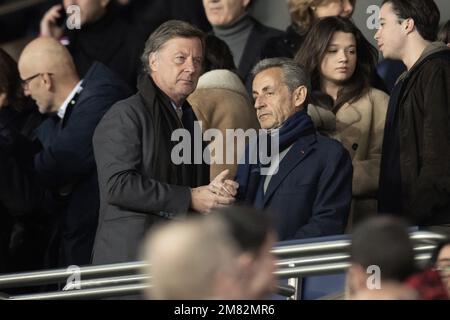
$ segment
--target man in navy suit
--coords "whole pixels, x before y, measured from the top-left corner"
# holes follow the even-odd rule
[[[116,102],[129,96],[131,92],[126,84],[105,66],[99,63],[94,63],[83,79],[79,78],[72,58],[66,48],[52,38],[42,37],[31,42],[24,50],[20,58],[18,66],[26,95],[35,100],[40,112],[51,116],[36,130],[42,149],[34,155],[29,175],[19,176],[29,181],[24,190],[35,190],[33,198],[42,202],[48,212],[54,215],[54,232],[52,244],[57,253],[57,265],[82,265],[90,263],[93,243],[98,220],[99,196],[97,173],[92,144],[93,133],[98,123],[108,109]],[[40,191],[44,196],[37,196]],[[30,193],[21,191],[25,195]]]
[[[255,165],[248,160],[257,158],[251,155],[256,148],[250,144],[246,151],[245,163],[239,166],[236,180],[239,184],[237,199],[260,208],[268,209],[274,220],[279,240],[299,239],[344,233],[352,199],[352,169],[351,160],[348,153],[339,142],[320,135],[316,130],[311,119],[307,113],[308,96],[310,86],[308,77],[302,69],[290,59],[280,58],[264,59],[253,68],[253,94],[258,119],[262,128],[268,131],[271,136],[277,136],[279,144],[278,152],[272,155],[272,161],[266,167],[259,159]]]

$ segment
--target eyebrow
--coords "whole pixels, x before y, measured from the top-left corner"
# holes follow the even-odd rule
[[[273,89],[273,87],[269,85],[264,87],[260,90],[263,92],[266,92],[270,89],[274,90]],[[252,91],[253,94],[257,94],[257,91]]]
[[[330,46],[328,47],[334,46],[338,46],[341,44],[336,44],[332,43],[328,45]],[[350,47],[356,47],[356,45],[352,45],[354,44],[347,46],[347,48]]]
[[[438,259],[437,262],[450,262],[450,258],[440,258],[442,259]]]

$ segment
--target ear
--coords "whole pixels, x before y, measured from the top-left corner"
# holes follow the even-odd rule
[[[48,73],[44,73],[41,78],[43,82],[44,87],[48,90],[46,91],[52,91],[54,88],[53,80],[49,74]]]
[[[158,70],[158,61],[157,53],[151,53],[149,56],[149,66],[151,71],[154,72]]]
[[[405,20],[405,30],[407,34],[409,34],[414,31],[415,27],[415,23],[413,19],[411,18],[409,18]]]
[[[366,275],[363,269],[360,265],[356,264],[352,264],[348,269],[346,279],[346,293],[348,297],[350,299],[356,294],[360,291],[364,289],[366,285]]]
[[[237,260],[237,264],[238,274],[239,278],[242,283],[247,283],[252,277],[253,270],[254,268],[254,264],[255,260],[253,255],[249,253],[243,253],[241,254],[240,254]]]
[[[6,92],[2,92],[4,93],[0,93],[0,108],[7,105],[7,96]]]
[[[308,92],[307,93],[307,89],[305,86],[301,86],[294,90],[293,95],[293,99],[294,105],[296,108],[300,108],[305,103]]]
[[[100,4],[102,8],[106,8],[106,7],[110,2],[110,0],[101,0],[100,3]]]

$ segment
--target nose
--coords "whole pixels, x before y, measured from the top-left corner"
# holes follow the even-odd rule
[[[377,42],[380,36],[379,33],[380,33],[380,29],[379,27],[376,33],[375,32],[374,38]]]
[[[344,50],[340,50],[338,54],[338,58],[339,62],[347,62],[348,60],[347,52]]]
[[[187,59],[186,58],[185,67],[185,72],[187,72],[191,74],[195,72],[196,70],[195,62],[194,61],[192,57],[191,57]]]
[[[257,108],[257,110],[263,107],[264,105],[264,101],[262,96],[260,95],[253,98],[255,99],[254,106],[256,110]]]

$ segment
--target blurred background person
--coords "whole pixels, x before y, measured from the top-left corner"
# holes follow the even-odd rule
[[[134,89],[140,69],[140,62],[139,58],[144,46],[145,36],[121,18],[115,1],[109,0],[64,0],[63,2],[52,7],[44,14],[40,24],[40,35],[52,37],[60,41],[66,46],[73,57],[78,74],[83,77],[95,61],[102,62],[116,73]],[[80,7],[80,16],[81,28],[69,29],[66,25],[66,11],[72,4]],[[68,16],[69,20],[77,20],[72,16]]]
[[[203,132],[209,129],[219,129],[222,135],[222,139],[216,139],[210,143],[208,147],[211,152],[210,180],[212,180],[221,172],[226,169],[230,169],[229,178],[234,179],[237,169],[238,155],[244,153],[245,145],[241,146],[237,145],[237,139],[226,139],[226,129],[258,129],[259,125],[256,114],[244,85],[237,74],[232,54],[226,43],[213,35],[208,35],[205,40],[205,62],[204,73],[199,79],[196,90],[187,98],[192,107],[199,121],[202,121],[202,128]],[[227,155],[227,148],[231,147],[234,151],[233,163],[226,163]]]
[[[446,239],[448,240],[441,241],[437,246],[431,257],[430,262],[439,273],[442,280],[446,288],[448,297],[450,297],[450,240]]]
[[[276,287],[275,268],[275,259],[270,250],[275,243],[275,234],[268,221],[261,213],[252,209],[236,207],[232,207],[227,209],[215,212],[207,217],[199,217],[181,222],[175,222],[161,226],[152,231],[144,244],[143,250],[144,260],[150,263],[150,267],[143,272],[152,276],[149,284],[153,286],[145,293],[148,298],[159,299],[261,299],[274,292]]]
[[[444,24],[442,25],[439,31],[437,36],[437,40],[443,42],[448,46],[450,47],[450,20],[449,20]]]
[[[172,19],[188,22],[206,32],[211,30],[211,26],[208,21],[202,6],[202,0],[150,0],[115,0],[121,5],[120,10],[120,14],[130,23],[138,27],[144,32],[147,38],[160,24]]]
[[[368,216],[376,214],[377,210],[376,196],[378,188],[378,182],[384,126],[389,96],[383,92],[372,87],[370,82],[371,76],[374,72],[378,56],[377,51],[363,36],[357,27],[348,19],[337,17],[327,17],[315,24],[306,38],[296,57],[296,61],[306,67],[312,78],[312,90],[317,104],[330,108],[336,114],[336,131],[334,137],[341,141],[352,157],[353,171],[353,181],[352,188],[353,192],[352,211],[349,222],[357,222]]]
[[[229,47],[233,55],[235,65],[237,66],[239,75],[243,81],[249,93],[251,92],[252,78],[250,73],[254,65],[260,60],[262,47],[267,40],[273,37],[282,35],[283,32],[264,25],[252,17],[248,13],[248,9],[251,4],[251,0],[203,0],[203,4],[207,18],[213,29],[213,34],[225,42]]]
[[[20,183],[16,176],[9,180],[8,174],[10,174],[9,165],[12,160],[3,148],[6,144],[11,151],[11,157],[21,157],[32,150],[27,150],[27,146],[19,142],[9,146],[11,135],[21,135],[31,140],[36,139],[35,130],[45,118],[38,111],[35,105],[23,93],[22,84],[17,67],[17,63],[2,49],[0,49],[0,142],[2,146],[0,152],[0,246],[0,272],[15,272],[23,270],[42,269],[45,244],[45,228],[44,217],[39,215],[42,210],[33,204],[22,201]]]
[[[29,193],[34,194],[45,189],[45,198],[38,199],[51,215],[53,229],[52,233],[53,255],[50,262],[51,266],[85,265],[90,263],[93,243],[98,220],[99,196],[97,174],[92,147],[92,136],[98,123],[105,113],[115,102],[129,96],[131,92],[126,84],[103,64],[95,62],[83,78],[78,75],[72,58],[67,49],[56,40],[50,37],[40,37],[28,44],[21,54],[18,65],[20,76],[23,81],[24,93],[35,101],[41,113],[49,115],[48,119],[39,126],[36,133],[42,148],[27,162],[23,164],[23,169],[17,171],[17,181],[30,181],[20,191],[24,197]]]
[[[262,50],[262,58],[279,57],[284,57],[293,58],[303,42],[308,32],[316,21],[323,17],[338,16],[349,18],[353,15],[356,0],[287,0],[292,22],[283,35],[270,39],[266,44]]]

